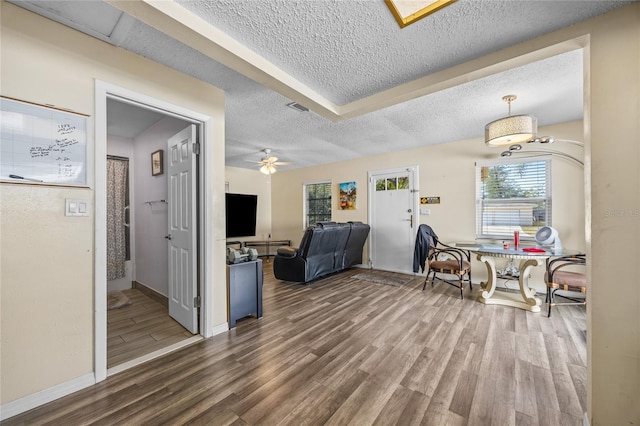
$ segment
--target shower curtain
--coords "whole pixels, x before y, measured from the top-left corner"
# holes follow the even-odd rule
[[[125,277],[125,262],[127,259],[127,246],[125,224],[125,208],[128,202],[128,161],[124,160],[118,160],[109,158],[107,161],[107,280],[112,280]]]

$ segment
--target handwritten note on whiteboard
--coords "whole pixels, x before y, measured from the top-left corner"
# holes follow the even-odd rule
[[[53,184],[77,186],[87,186],[87,116],[63,111],[6,98],[0,98],[0,180],[10,182]]]

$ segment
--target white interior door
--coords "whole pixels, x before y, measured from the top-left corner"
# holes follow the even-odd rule
[[[417,210],[417,191],[414,186],[417,179],[417,166],[409,168],[387,170],[369,173],[369,199],[370,205],[369,212],[370,216],[369,221],[371,228],[371,243],[370,247],[372,267],[376,269],[407,273],[412,273],[414,242],[419,218]]]
[[[169,293],[169,315],[194,334],[198,332],[197,309],[196,305],[197,287],[197,229],[197,209],[195,203],[197,168],[197,157],[194,153],[194,145],[196,141],[196,125],[191,125],[168,140],[168,179],[169,215],[168,219]]]

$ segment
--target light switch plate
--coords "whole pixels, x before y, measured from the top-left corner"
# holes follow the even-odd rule
[[[425,208],[421,208],[420,210],[420,214],[423,215],[428,215],[426,216],[430,215],[430,209]]]
[[[79,199],[65,199],[65,216],[89,216],[90,214],[89,200]]]

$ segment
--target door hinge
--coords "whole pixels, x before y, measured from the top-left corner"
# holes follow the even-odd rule
[[[199,155],[200,153],[200,144],[198,142],[194,142],[196,143],[193,143],[193,152],[195,155]]]
[[[194,307],[196,308],[200,308],[201,306],[201,298],[200,296],[196,296],[195,298],[194,296]]]

